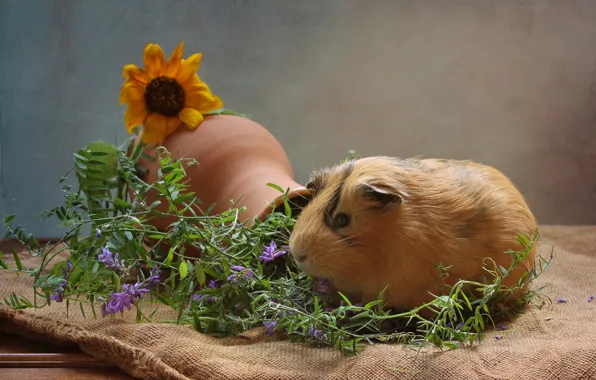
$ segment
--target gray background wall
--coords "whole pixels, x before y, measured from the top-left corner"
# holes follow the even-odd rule
[[[474,159],[495,166],[511,177],[528,199],[541,224],[593,224],[596,217],[596,0],[465,1],[461,0],[253,0],[0,0],[0,213],[16,212],[28,230],[45,237],[57,233],[53,221],[42,223],[35,214],[62,202],[58,180],[72,165],[72,152],[95,139],[121,141],[126,135],[122,120],[124,108],[117,104],[124,63],[142,64],[142,50],[147,42],[160,43],[168,56],[181,39],[186,41],[185,55],[200,51],[204,53],[200,74],[232,110],[250,113],[280,140],[292,161],[298,181],[305,181],[311,169],[339,161],[351,148],[364,155],[435,156]]]

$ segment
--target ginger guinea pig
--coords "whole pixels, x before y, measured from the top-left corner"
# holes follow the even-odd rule
[[[312,276],[326,279],[339,291],[345,294],[354,302],[366,302],[377,298],[380,291],[386,287],[385,300],[387,306],[398,309],[410,309],[432,300],[442,287],[440,272],[434,265],[451,266],[445,283],[452,285],[461,279],[483,282],[483,276],[489,278],[490,274],[483,269],[483,264],[493,268],[490,262],[484,263],[484,258],[489,257],[508,270],[513,259],[507,250],[519,251],[523,248],[516,238],[520,233],[531,239],[537,230],[536,221],[524,198],[508,178],[494,168],[473,162],[438,159],[401,159],[389,157],[366,157],[314,172],[306,187],[312,192],[312,198],[299,215],[288,243],[295,261],[304,272]],[[514,285],[534,264],[536,249],[533,243],[532,252],[502,283],[507,286]]]

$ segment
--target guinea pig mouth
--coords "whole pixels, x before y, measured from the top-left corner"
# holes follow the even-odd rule
[[[294,260],[301,271],[310,276],[317,277],[324,277],[324,275],[318,271],[316,265],[310,260],[306,257],[307,256],[301,257],[299,255],[300,259],[296,257],[295,258]]]
[[[298,267],[304,272],[308,274],[309,267],[308,260],[306,256],[307,255],[300,256],[294,255],[294,260]]]
[[[301,271],[308,275],[313,276],[318,276],[313,258],[310,252],[306,252],[305,250],[301,250],[298,246],[294,245],[292,240],[290,240],[289,248],[294,261]]]
[[[309,262],[307,254],[303,253],[299,251],[295,251],[290,248],[294,261],[299,268],[304,272],[310,275],[309,270]]]

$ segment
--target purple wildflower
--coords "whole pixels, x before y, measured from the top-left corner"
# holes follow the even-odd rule
[[[254,273],[249,267],[248,269],[242,266],[232,266],[230,269],[236,272],[242,272],[243,274],[242,276],[244,280],[253,279],[254,277]],[[231,281],[236,279],[239,277],[240,273],[233,273],[228,277],[228,281]]]
[[[589,297],[587,302],[592,302],[593,301],[595,297],[593,296],[591,296]]]
[[[96,229],[96,238],[100,238],[102,234],[100,229]]]
[[[60,284],[54,291],[54,293],[50,295],[50,299],[57,302],[62,302],[63,300],[63,295],[64,289],[67,285],[67,281],[65,280],[60,283]]]
[[[197,302],[198,302],[202,301],[207,298],[207,302],[213,302],[215,301],[215,297],[214,296],[210,296],[207,294],[195,294],[191,297]]]
[[[278,321],[264,321],[263,324],[266,327],[268,336],[269,335],[271,335],[274,333],[277,322]]]
[[[64,280],[59,284],[57,288],[55,288],[54,293],[50,295],[50,299],[57,302],[62,302],[63,300],[63,295],[65,287],[67,286],[70,273],[72,272],[73,266],[70,260],[67,260],[67,264],[66,268],[62,266],[63,277],[64,275]]]
[[[98,259],[105,264],[106,268],[112,270],[117,271],[121,271],[125,269],[125,261],[123,260],[119,261],[119,255],[117,252],[113,258],[112,252],[107,248],[103,248],[103,254],[98,255]]]
[[[314,337],[318,339],[326,339],[327,337],[323,330],[316,329],[314,325],[311,325],[309,328],[307,335],[308,336],[310,337]]]
[[[206,299],[206,302],[215,302],[216,298],[213,296],[208,295],[210,294],[194,294],[192,297],[194,301],[198,302],[202,301]],[[220,286],[217,281],[218,280],[210,280],[208,283],[208,288],[214,289],[219,287]]]
[[[265,262],[269,262],[280,256],[286,254],[286,250],[278,250],[277,248],[277,244],[273,241],[272,240],[269,246],[265,246],[265,250],[261,256],[259,256],[260,259]]]
[[[494,337],[496,338],[494,339],[500,340],[502,337],[500,335],[498,335]]]
[[[62,267],[63,277],[64,275],[65,280],[67,280],[69,276],[70,272],[72,272],[73,266],[69,259],[68,261],[67,259],[67,264],[66,268],[64,267]]]
[[[192,297],[192,299],[198,302],[205,298],[206,295],[204,294],[200,295],[198,294],[194,294]]]
[[[138,281],[135,285],[127,284],[122,285],[122,292],[118,293],[112,293],[111,298],[108,302],[103,304],[101,310],[104,317],[110,314],[116,314],[117,312],[124,313],[124,308],[131,309],[131,305],[134,305],[137,300],[141,298],[143,292],[144,293],[149,292],[149,290],[145,288],[140,287],[140,283]]]
[[[564,298],[562,298],[558,300],[557,299],[557,303],[565,303],[568,301]]]
[[[151,276],[150,277],[146,279],[147,286],[152,287],[160,283],[160,276],[161,270],[158,269],[157,265],[156,265],[152,268],[151,272]]]
[[[500,330],[508,330],[510,327],[506,325],[500,324],[502,323],[497,323],[497,328]]]

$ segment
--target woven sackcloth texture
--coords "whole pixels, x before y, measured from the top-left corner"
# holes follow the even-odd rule
[[[531,310],[510,324],[510,330],[487,333],[484,341],[477,345],[449,351],[426,349],[419,353],[399,345],[378,345],[369,347],[356,356],[343,355],[332,349],[317,348],[291,342],[282,335],[268,336],[259,328],[234,338],[217,339],[195,332],[191,327],[168,324],[134,323],[132,312],[119,319],[84,317],[77,306],[71,307],[68,317],[63,304],[55,304],[50,308],[33,311],[16,311],[0,306],[0,329],[19,333],[30,338],[74,342],[84,351],[104,361],[113,363],[131,375],[143,379],[399,379],[596,379],[596,300],[588,302],[589,297],[596,294],[596,226],[571,227],[543,226],[541,230],[543,238],[554,242],[557,255],[544,275],[537,281],[537,285],[548,284],[546,294],[554,301],[563,298],[568,302],[554,303],[541,310]],[[14,291],[27,295],[32,295],[30,278],[0,271],[0,298]],[[23,254],[23,264],[34,266],[35,261]],[[543,245],[540,249],[545,252],[551,248]],[[167,311],[162,311],[162,317],[167,317]]]

